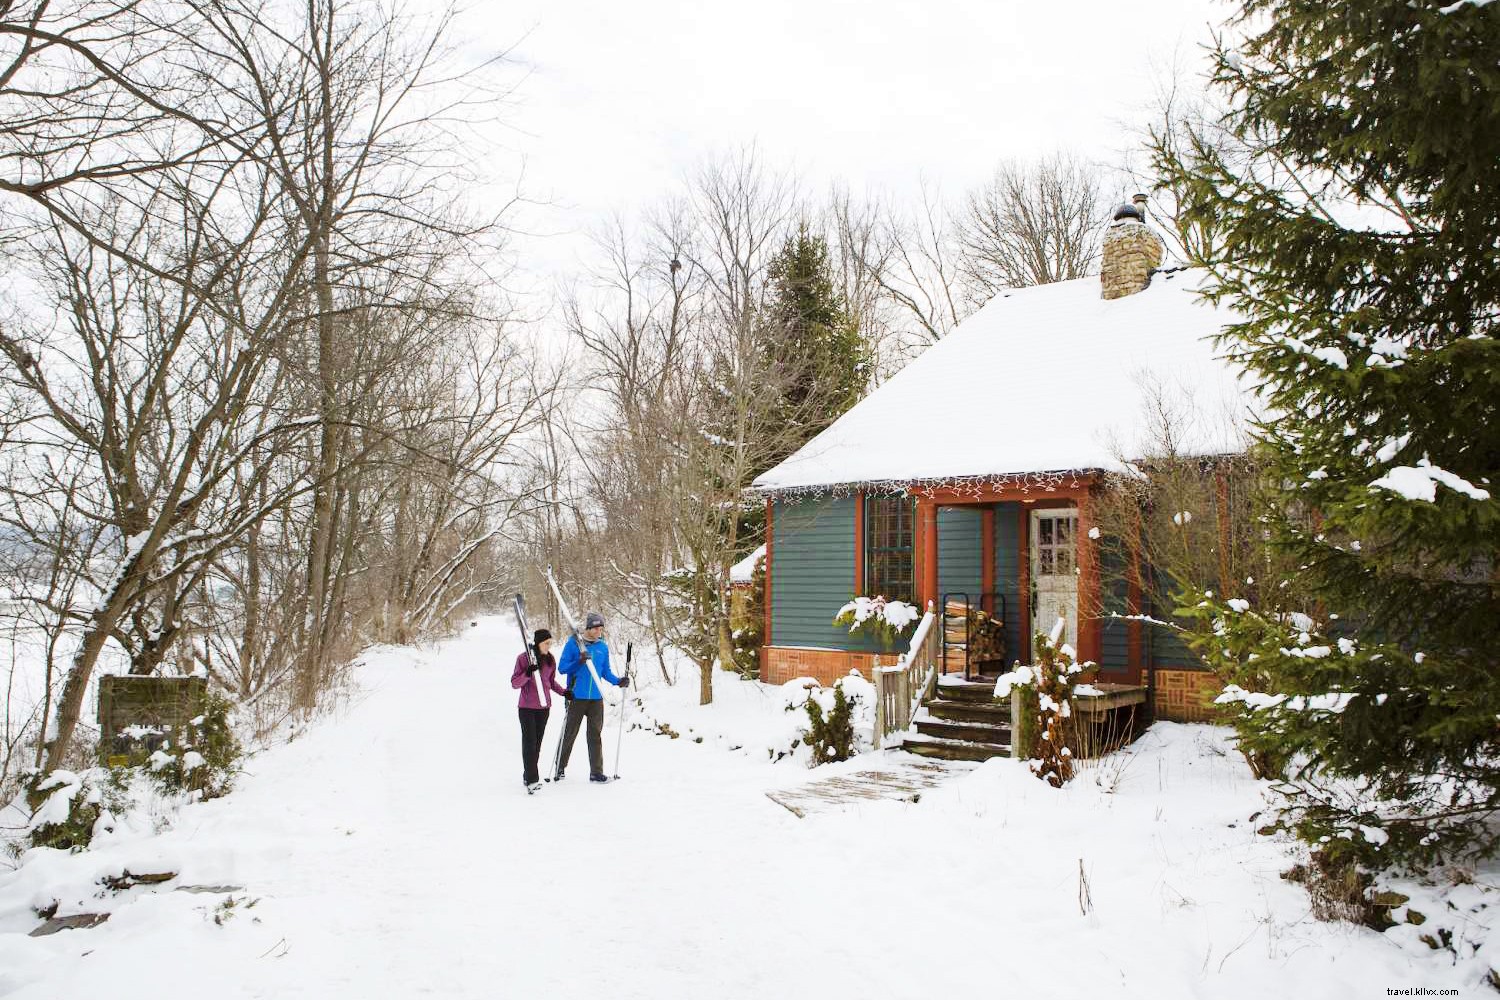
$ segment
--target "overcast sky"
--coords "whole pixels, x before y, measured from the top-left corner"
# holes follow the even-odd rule
[[[1057,4],[1039,0],[764,0],[732,3],[673,0],[523,0],[480,4],[464,16],[463,36],[476,45],[512,46],[517,73],[525,72],[503,141],[526,161],[527,190],[553,204],[528,225],[562,233],[538,252],[558,268],[578,249],[573,233],[616,211],[630,212],[658,199],[697,162],[729,147],[753,141],[772,163],[794,165],[814,189],[837,177],[860,189],[908,198],[922,176],[955,194],[985,176],[1002,157],[1031,156],[1064,146],[1112,163],[1123,144],[1119,123],[1138,118],[1153,87],[1153,63],[1202,65],[1198,49],[1227,8],[1210,0],[1094,0]]]

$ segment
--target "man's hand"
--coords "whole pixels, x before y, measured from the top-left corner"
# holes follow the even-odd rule
[[[617,686],[624,689],[629,687],[630,679],[628,672],[620,678]]]

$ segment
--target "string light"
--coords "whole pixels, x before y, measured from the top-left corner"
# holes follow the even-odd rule
[[[887,480],[780,487],[751,488],[754,494],[772,500],[812,499],[817,498],[842,499],[860,491],[871,496],[899,496],[914,495],[933,500],[939,494],[980,499],[1002,491],[1026,496],[1036,493],[1049,493],[1064,489],[1076,489],[1088,484],[1101,470],[1075,469],[1057,471],[1010,474],[994,474],[903,480]]]

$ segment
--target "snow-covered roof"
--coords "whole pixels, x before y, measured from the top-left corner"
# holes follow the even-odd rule
[[[1158,272],[1142,292],[1111,300],[1102,300],[1097,276],[1018,290],[997,296],[787,459],[758,478],[752,488],[771,493],[863,485],[1119,469],[1129,460],[1154,454],[1162,404],[1177,415],[1171,421],[1178,454],[1226,454],[1244,449],[1244,421],[1254,401],[1249,385],[1211,340],[1234,316],[1197,295],[1205,273],[1197,268]]]
[[[753,582],[754,569],[757,562],[763,558],[766,552],[766,546],[763,544],[731,567],[730,576],[732,583],[749,583]]]

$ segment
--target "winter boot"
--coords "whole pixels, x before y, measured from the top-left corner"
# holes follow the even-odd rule
[[[589,780],[596,783],[607,783],[610,779],[605,775],[601,773],[591,773]]]

